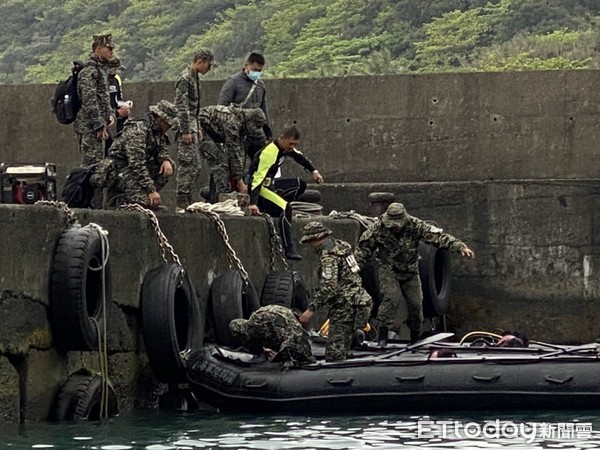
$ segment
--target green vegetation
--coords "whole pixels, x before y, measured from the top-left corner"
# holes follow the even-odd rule
[[[0,6],[4,26],[0,30],[0,83],[53,83],[65,77],[72,60],[84,59],[90,50],[91,35],[111,32],[118,47],[116,52],[127,67],[124,77],[131,81],[174,79],[188,64],[196,48],[203,46],[212,48],[221,66],[207,74],[212,78],[225,78],[242,66],[244,59],[250,51],[262,51],[267,59],[267,77],[306,77],[429,72],[527,70],[600,68],[600,0],[590,0],[169,0],[95,0],[4,0]]]

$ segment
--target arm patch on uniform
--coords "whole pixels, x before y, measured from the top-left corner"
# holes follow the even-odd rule
[[[326,265],[323,269],[322,273],[322,277],[327,280],[329,280],[333,278],[333,269],[331,265]]]
[[[443,232],[443,229],[440,228],[432,225],[430,225],[429,231],[432,233],[439,234]]]

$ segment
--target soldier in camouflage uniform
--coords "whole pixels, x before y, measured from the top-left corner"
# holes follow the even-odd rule
[[[262,127],[266,120],[263,111],[258,108],[245,109],[235,106],[225,106],[220,105],[201,108],[199,118],[203,133],[203,138],[200,143],[200,154],[207,162],[211,175],[209,200],[212,204],[217,201],[219,194],[231,192],[232,188],[239,192],[246,193],[248,188],[243,182],[244,159],[244,152],[243,139]]]
[[[280,305],[269,305],[260,308],[253,313],[248,320],[242,319],[235,319],[230,322],[229,327],[233,335],[239,339],[244,347],[254,354],[258,355],[264,352],[270,360],[277,357],[283,361],[287,361],[298,365],[314,363],[315,359],[312,353],[308,335],[302,327],[290,309]]]
[[[165,100],[161,100],[157,105],[149,106],[150,113],[147,120],[128,120],[124,125],[124,129],[115,139],[109,151],[108,157],[101,162],[91,180],[91,185],[109,188],[110,196],[120,196],[123,203],[138,203],[151,208],[160,207],[161,199],[159,192],[167,182],[174,170],[174,163],[169,156],[167,149],[169,142],[165,133],[172,127],[178,127],[177,111],[173,104]]]
[[[359,274],[360,268],[353,254],[351,246],[348,242],[331,238],[332,231],[319,222],[311,222],[303,228],[303,236],[300,242],[310,245],[320,256],[319,269],[320,289],[306,311],[300,316],[300,321],[304,326],[308,323],[316,310],[326,306],[329,311],[328,315],[330,322],[325,354],[326,361],[344,361],[354,337],[360,334],[363,339],[364,335],[362,330],[367,324],[372,305],[372,300],[368,293],[362,288],[362,282]]]
[[[461,254],[466,257],[474,258],[474,252],[464,243],[433,225],[408,214],[402,203],[391,203],[386,212],[377,219],[360,237],[357,250],[357,260],[362,267],[372,256],[376,260],[379,271],[380,287],[382,298],[377,317],[379,324],[379,339],[382,346],[387,345],[387,335],[396,313],[393,297],[399,285],[407,304],[408,312],[407,324],[411,334],[411,342],[418,340],[423,320],[422,302],[423,298],[418,265],[418,245],[420,241]]]
[[[178,113],[180,128],[176,138],[177,142],[179,168],[177,174],[177,207],[184,210],[192,201],[192,191],[199,174],[201,166],[198,144],[202,137],[202,131],[198,121],[201,103],[201,92],[199,78],[199,74],[205,75],[214,64],[214,56],[211,50],[201,48],[194,56],[193,63],[183,71],[175,85],[175,103]]]
[[[112,35],[93,35],[92,51],[89,60],[79,72],[77,82],[77,93],[81,105],[74,122],[74,130],[78,136],[82,166],[89,166],[99,162],[105,157],[105,149],[104,142],[109,136],[108,127],[114,123],[115,119],[110,104],[107,74],[105,65],[113,56],[114,45],[112,41]]]

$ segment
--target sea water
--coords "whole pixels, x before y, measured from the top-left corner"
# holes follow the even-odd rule
[[[413,415],[409,414],[325,416],[314,414],[292,416],[276,415],[233,415],[214,412],[170,413],[153,411],[119,416],[101,423],[42,423],[15,425],[0,425],[0,449],[97,449],[112,450],[145,449],[151,450],[182,449],[392,449],[406,448],[421,449],[576,449],[600,448],[600,413],[593,411],[560,411],[497,413],[493,411]]]

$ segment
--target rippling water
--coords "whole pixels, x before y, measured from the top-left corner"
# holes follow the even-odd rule
[[[569,449],[600,448],[600,413],[557,412],[506,414],[482,413],[426,416],[422,415],[348,416],[323,417],[299,416],[236,416],[213,413],[182,414],[151,412],[114,418],[102,424],[81,423],[59,424],[30,424],[15,426],[0,425],[0,448],[22,449],[29,448],[83,449],[122,450],[131,449],[166,450],[234,448],[238,449],[392,449],[404,448],[423,449],[480,449],[499,448],[522,449]]]

